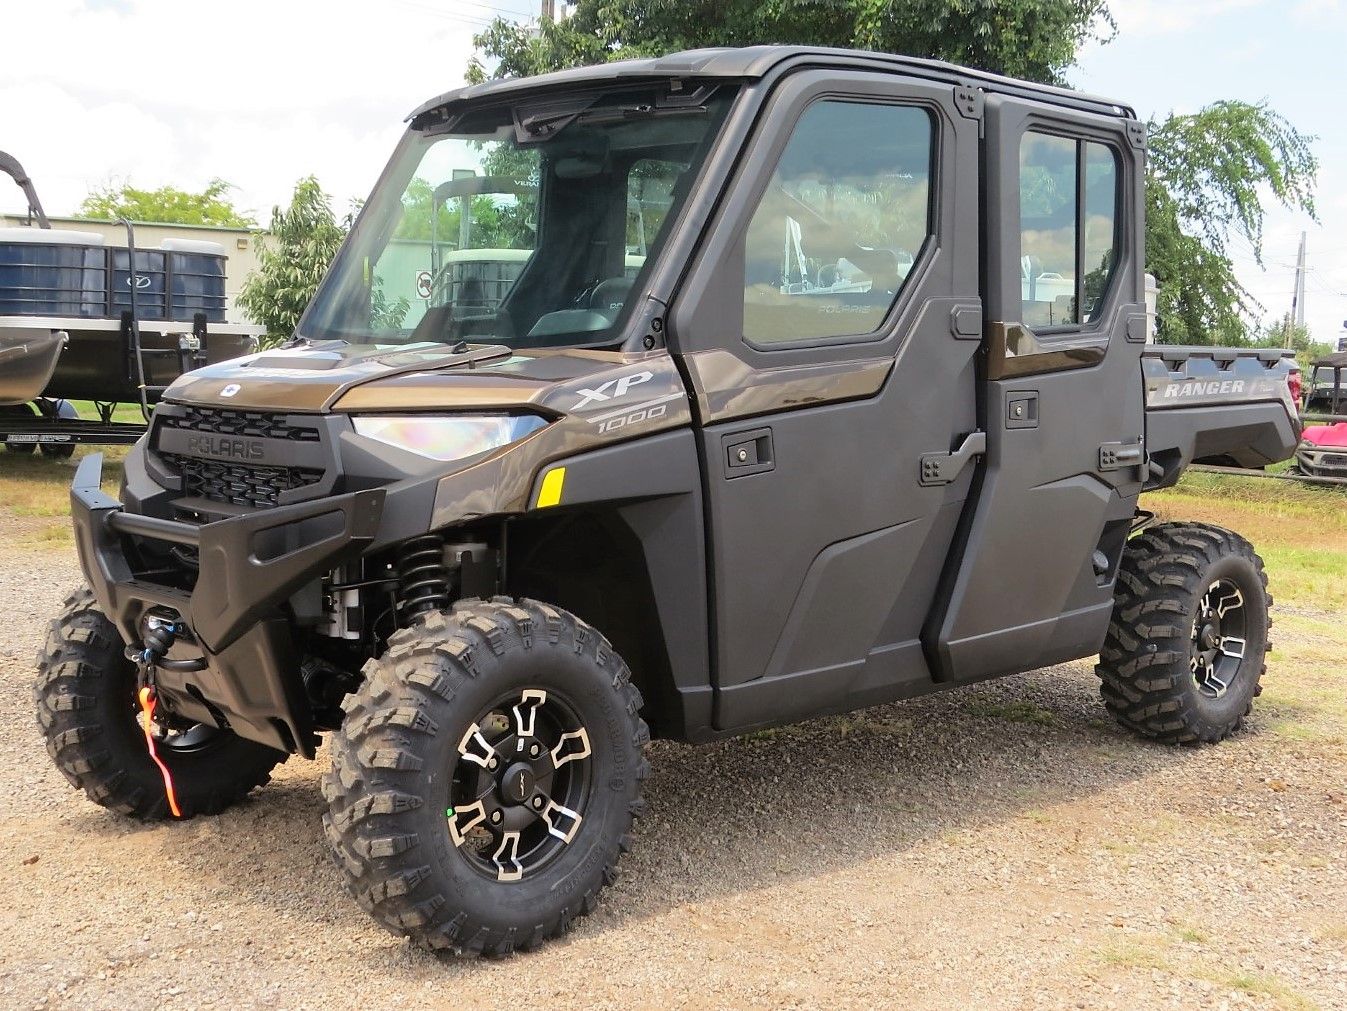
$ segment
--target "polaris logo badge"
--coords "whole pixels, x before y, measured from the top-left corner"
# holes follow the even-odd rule
[[[231,383],[222,388],[219,395],[223,398],[232,398],[241,391],[241,385],[236,383]]]
[[[246,460],[260,460],[264,458],[263,443],[259,440],[201,435],[191,435],[187,441],[188,453],[200,456]]]

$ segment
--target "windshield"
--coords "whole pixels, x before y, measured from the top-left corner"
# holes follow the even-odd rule
[[[411,130],[362,213],[350,239],[320,287],[299,328],[304,337],[372,344],[465,340],[521,347],[601,346],[614,341],[630,293],[656,255],[691,186],[732,97],[731,87],[709,88],[671,98],[662,87],[553,97],[526,105],[489,107],[459,115],[439,129]]]

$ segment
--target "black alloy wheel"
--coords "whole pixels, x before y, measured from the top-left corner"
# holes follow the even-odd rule
[[[446,811],[449,832],[456,848],[477,871],[497,881],[516,881],[539,872],[573,841],[584,819],[591,792],[591,747],[589,734],[571,704],[558,691],[532,687],[502,696],[468,726],[458,743]]]

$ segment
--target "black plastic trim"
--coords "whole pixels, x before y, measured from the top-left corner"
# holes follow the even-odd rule
[[[80,462],[71,488],[71,509],[81,566],[99,604],[129,644],[138,641],[138,620],[150,606],[169,607],[181,614],[208,663],[202,672],[161,670],[157,686],[167,706],[211,723],[215,708],[224,713],[231,731],[268,745],[312,757],[315,740],[294,654],[291,630],[277,607],[304,584],[367,547],[378,533],[386,496],[385,489],[373,489],[257,512],[202,525],[125,513],[119,504],[100,490],[102,454],[92,454]],[[197,547],[201,564],[195,586],[190,591],[156,582],[137,571],[132,559],[137,538]]]

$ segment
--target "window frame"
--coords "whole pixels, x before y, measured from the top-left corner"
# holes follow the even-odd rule
[[[926,183],[927,187],[925,234],[921,244],[913,254],[913,264],[873,329],[816,337],[766,342],[752,339],[743,333],[747,307],[744,298],[746,274],[737,282],[742,313],[739,318],[739,340],[756,352],[765,353],[882,341],[907,293],[917,281],[935,242],[939,220],[940,108],[936,102],[915,97],[864,95],[843,91],[813,95],[798,109],[783,140],[772,148],[770,166],[754,184],[752,201],[746,201],[747,213],[736,230],[735,242],[741,254],[745,248],[748,231],[756,217],[783,156],[805,116],[817,105],[828,103],[880,106],[920,110],[925,113],[930,130]]]
[[[955,239],[955,206],[968,199],[975,177],[966,160],[953,157],[958,144],[976,144],[976,133],[970,139],[949,82],[871,69],[836,69],[809,64],[786,67],[760,94],[750,88],[727,122],[736,132],[728,134],[720,151],[729,169],[710,206],[703,204],[700,231],[686,231],[686,266],[675,274],[662,275],[670,295],[668,335],[671,349],[681,355],[723,354],[754,370],[826,367],[892,357],[902,345],[930,297],[949,294],[949,272],[975,270],[976,240]],[[742,339],[744,231],[757,208],[779,158],[804,109],[823,98],[927,108],[934,115],[932,235],[915,257],[909,283],[874,332],[835,339],[781,342],[759,348]]]
[[[1116,279],[1127,250],[1123,248],[1125,233],[1121,227],[1126,193],[1123,183],[1125,160],[1118,142],[1076,129],[1041,127],[1030,122],[1020,131],[1015,152],[1017,216],[1015,262],[1022,262],[1024,229],[1022,212],[1023,188],[1023,145],[1030,134],[1068,140],[1074,144],[1074,209],[1073,250],[1075,322],[1034,329],[1034,334],[1045,339],[1095,331],[1100,328],[1117,284]],[[1087,148],[1091,143],[1102,147],[1112,157],[1114,170],[1112,249],[1115,255],[1107,282],[1089,319],[1085,320],[1085,235],[1088,161]],[[1023,300],[1021,296],[1019,319],[1023,320]]]

